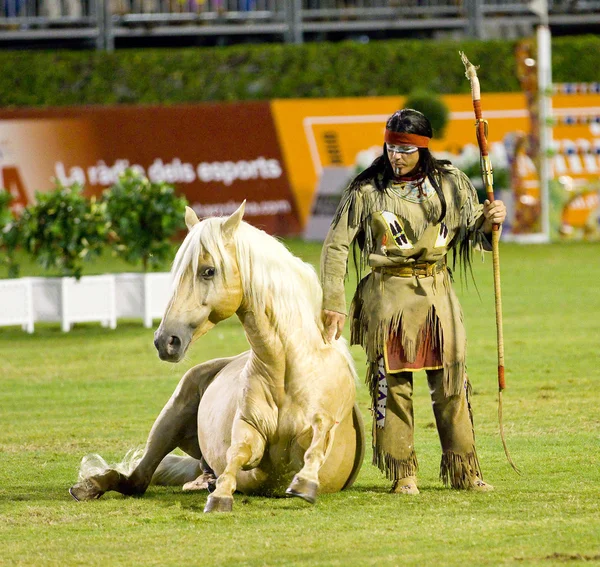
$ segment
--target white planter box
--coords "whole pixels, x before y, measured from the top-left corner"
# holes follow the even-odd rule
[[[62,282],[60,277],[30,277],[32,283],[33,305],[34,315],[35,321],[54,322],[61,322],[62,307],[61,292]]]
[[[161,319],[171,294],[171,275],[168,271],[158,273],[127,273],[115,274],[116,288],[116,298],[117,318],[143,318],[144,326],[148,328],[152,327],[153,319]]]
[[[116,307],[117,319],[128,318],[136,319],[137,318],[143,319],[144,315],[144,273],[120,273],[115,275],[116,301]]]
[[[150,328],[154,319],[161,319],[171,295],[171,274],[167,272],[154,272],[143,274],[126,273],[122,274],[115,274],[117,301],[117,319],[126,318],[143,319],[145,327]]]
[[[79,281],[74,278],[66,277],[38,277],[30,278],[32,285],[34,320],[48,322],[60,322],[63,331],[69,331],[73,323],[86,322],[99,322],[103,325],[112,328],[116,328],[115,291],[114,275],[82,276]]]
[[[69,277],[61,278],[61,301],[62,305],[61,324],[63,331],[69,331],[73,323],[100,321],[101,325],[116,329],[115,275],[99,275],[97,276],[83,276],[79,280]]]
[[[0,280],[0,326],[13,325],[22,325],[29,333],[34,331],[34,322],[60,322],[63,331],[69,331],[73,323],[84,322],[99,322],[103,325],[114,329],[119,318],[141,318],[146,328],[151,328],[154,320],[161,318],[171,295],[171,273],[164,273],[128,273],[91,276],[84,276],[78,280],[66,277],[38,277]]]
[[[22,278],[20,279],[0,280],[0,326],[21,325],[23,329],[30,333],[34,332],[34,318],[32,288],[32,283],[30,278]]]

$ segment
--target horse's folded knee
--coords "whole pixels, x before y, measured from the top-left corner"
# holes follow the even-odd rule
[[[249,461],[244,464],[241,468],[242,470],[246,471],[254,469],[259,466],[264,456],[264,452],[252,454]]]

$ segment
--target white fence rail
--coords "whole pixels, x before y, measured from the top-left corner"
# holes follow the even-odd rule
[[[56,322],[61,324],[61,329],[66,332],[70,330],[73,324],[84,322],[98,322],[102,325],[114,329],[119,319],[141,319],[146,327],[152,327],[154,320],[161,318],[171,294],[171,277],[169,273],[125,274],[84,276],[78,280],[71,278],[54,278],[36,277],[0,280],[0,326],[20,326],[28,332],[33,333],[35,322]]]

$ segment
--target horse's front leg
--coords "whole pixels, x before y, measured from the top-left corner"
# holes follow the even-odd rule
[[[248,469],[256,467],[262,459],[266,444],[265,438],[252,425],[236,416],[233,426],[231,447],[227,450],[226,458],[227,464],[225,470],[217,479],[215,491],[209,496],[203,512],[228,512],[232,510],[233,504],[233,494],[237,485],[236,476],[241,469]]]
[[[311,503],[315,503],[319,484],[319,471],[325,461],[333,442],[336,421],[332,415],[324,411],[319,411],[312,416],[311,424],[313,433],[311,442],[304,456],[304,466],[294,477],[291,484],[286,490],[286,494],[299,497]]]

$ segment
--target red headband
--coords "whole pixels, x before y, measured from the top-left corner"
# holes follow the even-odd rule
[[[421,148],[428,148],[430,138],[416,134],[396,132],[386,129],[385,132],[385,142],[394,145],[412,145]]]

